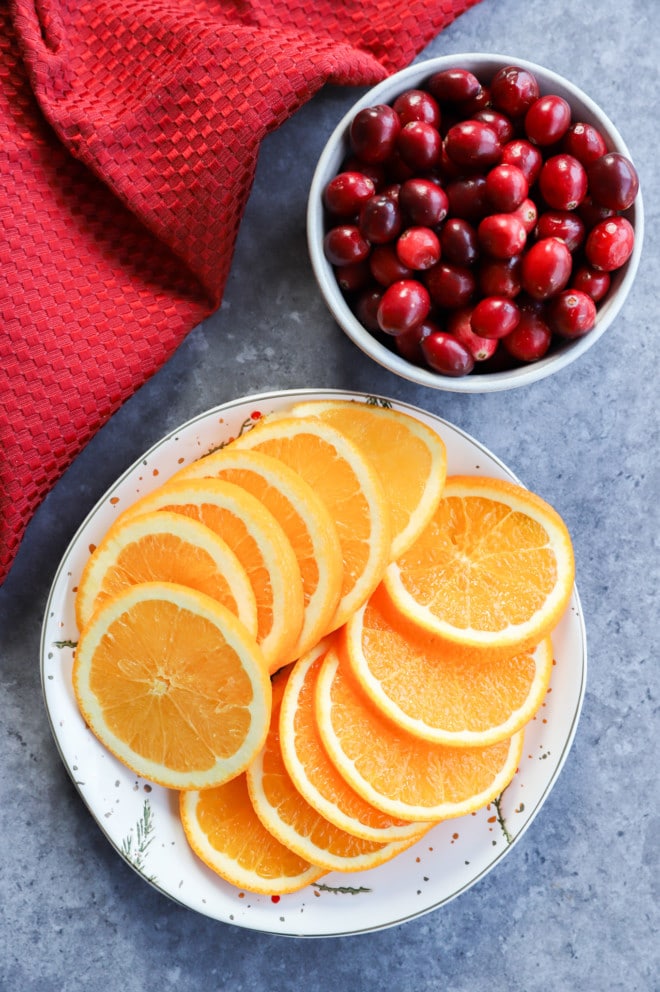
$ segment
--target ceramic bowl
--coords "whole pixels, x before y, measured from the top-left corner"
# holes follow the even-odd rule
[[[593,124],[600,130],[610,150],[632,157],[619,132],[601,108],[577,86],[548,68],[512,56],[474,53],[440,57],[416,63],[388,78],[365,93],[340,120],[327,142],[320,157],[311,182],[307,211],[308,244],[312,267],[323,297],[336,321],[351,340],[378,364],[403,378],[430,388],[466,393],[492,392],[527,385],[560,371],[593,347],[614,321],[628,296],[638,268],[643,238],[643,211],[641,191],[626,214],[635,229],[635,244],[633,252],[626,264],[612,275],[612,281],[607,297],[600,302],[595,327],[584,336],[555,346],[542,360],[509,370],[475,374],[454,378],[418,366],[406,360],[377,338],[358,321],[340,290],[332,267],[324,256],[323,245],[326,223],[322,197],[325,186],[340,170],[348,151],[348,131],[355,114],[361,109],[381,103],[392,103],[401,92],[420,86],[434,73],[444,69],[461,67],[470,70],[484,83],[488,83],[501,66],[516,65],[529,69],[537,78],[542,95],[552,93],[562,96],[570,104],[574,120]]]

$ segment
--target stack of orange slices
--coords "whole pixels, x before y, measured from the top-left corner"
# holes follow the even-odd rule
[[[552,634],[568,605],[575,575],[571,540],[561,517],[539,497],[513,482],[477,476],[446,476],[446,449],[439,434],[410,413],[359,401],[330,400],[299,403],[286,412],[266,415],[247,433],[188,466],[121,514],[91,554],[77,585],[76,612],[80,635],[74,659],[73,684],[78,705],[93,734],[135,773],[178,792],[184,834],[197,855],[223,879],[249,892],[280,894],[300,889],[329,871],[355,872],[384,863],[417,841],[435,823],[476,811],[498,797],[511,781],[519,764],[525,728],[545,699],[553,663]]]

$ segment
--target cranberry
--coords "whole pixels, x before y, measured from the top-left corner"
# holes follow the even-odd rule
[[[334,266],[341,266],[351,263],[355,263],[367,258],[370,250],[370,246],[361,233],[357,226],[345,224],[333,227],[326,234],[324,240],[324,251],[327,259]]]
[[[557,95],[550,94],[539,98],[529,108],[525,116],[524,126],[526,134],[530,141],[539,146],[548,146],[556,143],[562,139],[567,131],[571,122],[571,109],[567,101]]]
[[[381,244],[389,242],[398,237],[402,228],[402,222],[401,211],[394,199],[382,194],[376,194],[367,201],[362,208],[359,219],[359,230],[363,237],[372,244]]]
[[[490,207],[497,212],[510,212],[516,210],[527,198],[529,190],[528,182],[524,174],[516,165],[500,164],[491,169],[486,176],[486,194]]]
[[[452,264],[462,266],[469,266],[475,262],[479,254],[478,238],[476,229],[467,221],[461,218],[453,217],[446,220],[442,227],[440,234],[440,243],[443,260]]]
[[[571,280],[571,287],[577,290],[588,293],[596,303],[605,297],[611,285],[611,275],[607,272],[596,270],[587,265],[581,265],[574,273]]]
[[[438,161],[442,144],[442,139],[438,130],[430,124],[423,121],[411,121],[402,127],[397,140],[397,148],[403,160],[410,168],[425,171],[431,169]]]
[[[429,78],[426,85],[431,94],[438,100],[453,103],[461,103],[468,100],[474,100],[479,94],[481,90],[481,84],[478,78],[468,70],[459,68],[439,71]]]
[[[593,199],[588,193],[577,208],[577,212],[584,224],[587,231],[594,227],[599,222],[615,215],[616,211],[611,208],[598,205],[593,200]]]
[[[568,289],[560,293],[549,302],[548,309],[548,321],[552,330],[562,337],[571,338],[581,337],[593,329],[596,319],[596,305],[591,296],[586,293],[573,289]]]
[[[476,279],[473,273],[469,268],[440,262],[432,268],[427,271],[425,278],[426,285],[433,301],[436,305],[444,309],[453,309],[465,305],[471,300],[476,288]]]
[[[403,265],[415,270],[427,270],[439,261],[441,253],[440,243],[438,237],[429,227],[408,227],[400,236],[396,244],[396,252]]]
[[[472,115],[472,119],[479,121],[488,125],[495,131],[502,146],[511,141],[514,135],[515,129],[513,124],[507,116],[491,108],[487,108],[476,112]]]
[[[624,210],[631,206],[637,195],[639,188],[639,178],[631,161],[622,154],[611,152],[602,156],[588,166],[589,191],[593,199],[597,204],[616,210]]]
[[[488,210],[486,198],[486,181],[484,176],[475,176],[455,180],[446,187],[446,191],[449,203],[449,212],[452,216],[462,218],[474,223],[486,215]]]
[[[400,280],[387,287],[384,292],[378,308],[377,317],[380,329],[387,334],[394,335],[400,334],[410,330],[425,319],[429,313],[431,304],[429,294],[425,287],[419,282],[415,280]]]
[[[587,123],[577,122],[570,125],[562,141],[562,150],[578,159],[583,165],[587,166],[598,158],[607,153],[607,147],[603,137],[596,127]]]
[[[502,339],[502,346],[507,353],[519,361],[527,363],[537,361],[547,353],[552,340],[552,332],[546,321],[537,313],[527,310],[522,310],[520,316],[520,320],[511,333]]]
[[[585,243],[585,253],[587,260],[592,267],[606,272],[610,272],[624,265],[632,253],[634,245],[634,229],[628,220],[622,216],[615,216],[597,224],[590,232]]]
[[[452,312],[447,316],[446,330],[458,339],[470,353],[476,362],[486,361],[493,356],[498,346],[498,340],[494,338],[486,338],[476,335],[472,329],[470,320],[472,311],[471,307],[465,307]]]
[[[361,160],[356,155],[351,155],[345,161],[343,167],[343,171],[348,172],[356,172],[362,174],[373,182],[376,193],[381,191],[386,182],[386,171],[382,163],[368,163]]]
[[[521,220],[527,234],[532,233],[536,227],[538,216],[538,211],[536,205],[532,199],[528,197],[523,202],[513,213]]]
[[[442,328],[436,322],[426,319],[412,329],[394,337],[394,345],[397,352],[405,359],[419,365],[426,364],[421,346],[423,339],[432,334],[440,332]]]
[[[343,172],[334,177],[327,185],[324,192],[324,204],[327,210],[335,215],[343,217],[352,217],[358,214],[361,207],[369,198],[375,194],[375,186],[373,181],[362,173],[352,171],[350,172]]]
[[[352,122],[349,132],[349,138],[352,150],[362,161],[369,163],[378,163],[383,162],[390,156],[401,128],[401,124],[397,114],[390,106],[383,104],[363,109],[356,114]]]
[[[538,239],[550,237],[557,237],[563,240],[573,254],[582,243],[585,235],[585,225],[578,215],[571,211],[550,210],[542,213],[538,219],[536,230],[536,235]]]
[[[396,98],[392,106],[399,117],[401,124],[404,125],[412,121],[423,121],[438,129],[440,128],[441,118],[440,108],[436,100],[430,93],[420,89],[412,89],[406,91]]]
[[[518,295],[522,287],[521,278],[522,256],[518,255],[508,259],[485,259],[481,261],[478,270],[478,286],[480,293],[484,296],[505,296],[513,299]]]
[[[411,178],[402,184],[399,196],[399,205],[415,225],[434,226],[440,223],[447,215],[449,203],[445,190],[431,180],[422,178]]]
[[[488,254],[499,259],[510,258],[521,253],[526,244],[527,233],[521,220],[515,214],[499,213],[489,215],[482,220],[478,227],[478,235],[480,247]]]
[[[508,297],[490,296],[479,301],[473,309],[470,320],[471,327],[474,333],[481,337],[498,339],[504,337],[512,331],[520,319],[520,311],[517,305]]]
[[[539,175],[539,185],[541,193],[548,206],[562,210],[572,210],[576,208],[587,193],[587,174],[581,163],[572,156],[563,153],[546,159]]]
[[[502,152],[501,163],[515,165],[524,173],[530,187],[536,182],[543,163],[543,157],[540,150],[526,139],[515,139],[504,145]]]
[[[355,292],[363,288],[369,283],[371,274],[368,261],[364,260],[351,263],[335,267],[335,276],[340,287],[344,293],[350,293]]]
[[[450,159],[459,165],[473,169],[484,169],[497,163],[501,156],[502,147],[496,131],[488,125],[478,121],[466,120],[458,123],[449,129],[445,138],[445,149]]]
[[[552,237],[537,241],[523,256],[521,272],[522,287],[532,298],[540,300],[549,298],[562,290],[566,285],[571,274],[572,256],[566,244],[560,239]]]
[[[460,377],[470,373],[474,367],[474,359],[466,347],[455,337],[448,333],[442,331],[426,336],[421,343],[421,348],[427,364],[433,369],[447,376]]]
[[[520,118],[540,96],[540,91],[538,82],[533,74],[527,69],[516,66],[507,66],[499,70],[495,75],[491,83],[491,95],[493,106],[504,113],[513,118]]]
[[[380,327],[378,323],[377,314],[383,294],[382,288],[373,288],[371,289],[365,289],[359,296],[354,306],[354,312],[359,322],[368,330],[374,333],[380,331]]]
[[[413,271],[403,264],[398,255],[394,244],[374,245],[368,260],[371,273],[376,282],[385,287],[399,280],[413,278]]]

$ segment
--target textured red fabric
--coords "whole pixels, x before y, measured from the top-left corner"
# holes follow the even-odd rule
[[[477,0],[12,0],[0,0],[0,580],[5,578],[31,515],[62,472],[118,406],[165,362],[190,329],[219,307],[238,228],[252,183],[260,141],[325,84],[370,85],[407,64],[432,37]]]

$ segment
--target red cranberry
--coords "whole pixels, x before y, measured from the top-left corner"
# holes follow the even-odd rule
[[[348,172],[356,172],[363,175],[372,181],[376,192],[380,192],[386,181],[386,171],[382,163],[368,163],[361,160],[356,155],[351,155],[345,161],[343,167],[343,171]]]
[[[536,242],[523,256],[521,272],[522,287],[532,298],[542,300],[553,296],[565,287],[571,274],[572,256],[566,244],[561,239],[550,237]]]
[[[465,220],[457,217],[447,219],[443,225],[440,234],[440,243],[443,260],[452,264],[462,266],[469,266],[475,262],[479,254],[478,238],[476,229]]]
[[[634,229],[628,220],[622,216],[615,216],[597,224],[590,232],[585,243],[585,254],[588,262],[593,268],[610,272],[624,265],[632,253],[634,245]]]
[[[390,156],[401,128],[401,124],[398,116],[390,106],[384,104],[362,109],[356,113],[349,130],[349,138],[352,150],[362,161],[370,163],[378,163],[383,162]]]
[[[367,258],[370,250],[370,246],[361,233],[357,226],[345,224],[331,228],[326,234],[324,240],[324,250],[326,258],[334,266],[341,266],[351,263],[355,263]]]
[[[548,206],[561,210],[574,210],[580,203],[586,194],[587,190],[587,174],[581,163],[571,155],[560,154],[546,159],[539,176],[539,185],[541,193]]]
[[[441,252],[440,243],[437,235],[429,227],[408,227],[400,236],[396,244],[396,251],[402,264],[414,270],[427,270],[439,261]]]
[[[587,123],[577,122],[570,125],[562,141],[562,150],[576,158],[586,167],[598,158],[607,153],[607,146],[603,137],[596,127]]]
[[[458,123],[449,130],[445,138],[445,149],[450,159],[459,165],[473,169],[484,169],[497,163],[501,156],[501,145],[496,132],[493,128],[481,122],[472,120],[466,120]]]
[[[376,282],[385,287],[399,280],[413,278],[413,271],[403,264],[398,255],[394,244],[374,245],[368,260],[371,273]]]
[[[489,215],[482,220],[478,227],[479,244],[483,251],[495,258],[503,259],[512,257],[520,254],[525,246],[527,238],[527,233],[521,220],[515,214],[500,213]]]
[[[459,68],[455,69],[442,70],[432,75],[428,80],[426,85],[431,94],[440,102],[461,103],[467,100],[474,100],[479,94],[481,90],[481,84],[478,78],[468,70]]]
[[[624,210],[631,206],[637,195],[639,188],[639,181],[637,173],[632,163],[628,158],[621,154],[612,152],[602,156],[588,166],[589,191],[594,201],[600,205],[616,210]]]
[[[562,337],[571,338],[581,337],[593,329],[596,319],[596,306],[594,300],[586,293],[573,289],[568,289],[560,293],[550,301],[547,312],[549,325],[553,331]]]
[[[516,210],[527,198],[529,189],[527,180],[523,172],[516,166],[505,164],[501,164],[492,168],[486,176],[486,194],[490,207],[497,212],[510,212]]]
[[[471,300],[476,288],[476,280],[474,274],[469,268],[440,262],[432,268],[428,270],[425,276],[425,282],[434,303],[439,307],[445,309],[453,309],[465,305]]]
[[[486,338],[476,335],[472,329],[470,320],[472,311],[471,307],[465,307],[452,312],[447,316],[446,330],[458,339],[470,353],[476,362],[486,361],[493,356],[498,346],[498,340],[494,338]]]
[[[513,213],[520,219],[528,235],[533,232],[536,226],[538,217],[538,211],[536,205],[532,199],[528,197],[523,202]]]
[[[412,121],[422,121],[431,125],[439,130],[441,119],[441,113],[437,102],[430,93],[420,89],[412,89],[406,91],[396,98],[392,106],[399,117],[401,124],[404,125]]]
[[[571,287],[586,293],[591,296],[594,301],[598,302],[604,298],[610,287],[611,283],[611,275],[607,272],[596,270],[587,265],[581,265],[574,273],[571,280]]]
[[[552,340],[552,332],[545,320],[538,314],[532,311],[521,311],[520,320],[511,333],[502,339],[502,346],[507,353],[519,361],[527,363],[537,361],[547,353]]]
[[[494,107],[513,118],[520,118],[540,96],[539,84],[532,72],[524,68],[516,66],[506,66],[497,72],[491,82],[491,98]]]
[[[333,178],[327,185],[324,192],[324,204],[327,210],[337,216],[352,217],[359,213],[361,207],[375,192],[375,187],[373,181],[362,173],[356,172],[343,172]]]
[[[378,308],[377,317],[380,329],[387,334],[394,335],[404,333],[419,324],[428,316],[430,309],[430,299],[428,291],[421,283],[415,280],[401,280],[389,286],[384,292]]]
[[[535,235],[539,239],[550,237],[557,237],[564,241],[571,252],[574,253],[584,240],[585,228],[584,224],[578,215],[571,211],[547,210],[539,216]]]
[[[434,226],[440,223],[447,215],[449,203],[446,191],[430,180],[422,178],[411,178],[402,184],[399,196],[399,205],[415,225]]]
[[[520,311],[517,305],[508,297],[491,296],[480,300],[473,309],[470,320],[471,327],[474,333],[481,337],[498,339],[504,337],[512,331],[520,319]]]
[[[455,337],[445,332],[438,332],[424,338],[421,343],[421,348],[427,363],[431,368],[447,376],[460,377],[468,374],[474,369],[474,359],[465,346]]]
[[[417,365],[425,365],[425,361],[421,346],[422,340],[432,334],[440,332],[442,328],[436,322],[426,319],[407,332],[397,335],[394,339],[395,350],[405,359]]]
[[[426,171],[432,168],[438,162],[442,143],[442,139],[438,130],[430,124],[423,121],[411,121],[402,127],[397,140],[397,148],[404,162],[411,168]]]
[[[402,229],[402,221],[401,212],[395,200],[383,194],[376,194],[368,200],[362,208],[359,219],[359,230],[363,237],[372,244],[381,244],[389,242],[397,238]]]
[[[539,146],[548,146],[556,143],[561,140],[567,131],[571,122],[571,109],[567,101],[557,95],[550,94],[541,97],[532,104],[526,112],[524,125],[526,134],[530,141]]]
[[[525,139],[515,139],[504,145],[502,152],[501,163],[515,165],[524,173],[530,187],[536,182],[543,163],[543,159],[541,151]]]
[[[509,117],[491,108],[487,108],[476,112],[472,115],[472,119],[485,123],[495,131],[502,146],[511,141],[514,135],[515,130],[514,126]]]

